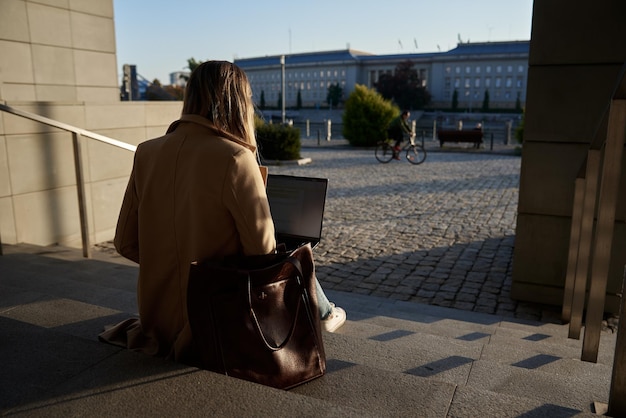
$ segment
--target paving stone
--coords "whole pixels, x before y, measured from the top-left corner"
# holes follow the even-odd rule
[[[412,166],[402,161],[381,165],[374,158],[372,150],[348,148],[343,141],[332,141],[324,147],[303,139],[302,158],[311,158],[312,162],[304,166],[284,165],[270,167],[270,173],[329,178],[329,186],[322,241],[314,251],[318,277],[324,288],[476,311],[522,317],[542,317],[545,306],[519,303],[510,298],[513,250],[515,241],[520,164],[520,157],[512,154],[513,146],[499,146],[496,152],[440,152],[434,142],[424,165]],[[103,250],[112,250],[104,243]]]

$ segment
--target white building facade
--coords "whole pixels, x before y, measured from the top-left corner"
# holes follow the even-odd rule
[[[459,108],[472,109],[480,108],[487,90],[489,95],[490,108],[511,109],[525,104],[529,48],[530,41],[513,41],[509,42],[459,43],[456,48],[446,52],[415,54],[376,55],[351,49],[334,51],[285,55],[285,107],[296,107],[299,91],[302,107],[316,107],[325,105],[329,86],[340,85],[346,99],[357,83],[373,88],[381,75],[385,73],[392,73],[400,62],[411,61],[418,72],[423,85],[432,95],[431,108],[449,108],[456,89]],[[255,103],[260,104],[262,94],[267,107],[279,106],[282,88],[282,74],[281,55],[235,60],[236,64],[245,70],[251,80]]]

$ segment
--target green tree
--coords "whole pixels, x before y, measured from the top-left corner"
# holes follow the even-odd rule
[[[187,67],[190,71],[191,72],[201,64],[202,64],[202,61],[196,61],[194,57],[187,59]],[[181,74],[180,77],[186,81],[190,78],[188,76]]]
[[[182,101],[184,97],[184,88],[178,85],[167,85],[162,88],[176,100],[178,100]]]
[[[387,136],[387,127],[393,118],[400,113],[399,108],[390,101],[382,97],[378,92],[363,85],[357,84],[345,103],[345,108],[342,117],[343,127],[342,134],[352,146],[372,146]]]
[[[145,96],[147,101],[168,101],[177,100],[177,98],[163,87],[158,79],[154,79],[152,83],[146,88]]]
[[[429,104],[431,100],[431,95],[423,86],[418,73],[412,61],[409,60],[398,63],[393,74],[382,74],[375,86],[378,92],[385,98],[394,102],[400,107],[404,109],[423,109],[425,105]]]
[[[337,107],[343,95],[343,90],[339,84],[335,83],[336,84],[331,84],[328,88],[327,96],[326,101],[331,107]]]
[[[515,137],[520,144],[524,143],[523,142],[524,136],[524,131],[525,113],[523,109],[522,112],[522,116],[520,122],[516,128],[514,133]]]
[[[489,109],[489,102],[490,98],[489,91],[487,90],[485,90],[482,106],[482,112],[487,112]]]
[[[522,111],[521,100],[520,96],[520,92],[517,92],[517,95],[515,105],[515,109],[516,111],[521,113]]]
[[[458,109],[458,91],[455,89],[453,93],[451,107],[452,111],[457,111]]]

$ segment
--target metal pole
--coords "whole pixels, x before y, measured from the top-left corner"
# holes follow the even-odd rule
[[[285,56],[281,55],[280,59],[281,69],[281,108],[282,124],[285,124],[286,119],[285,102]]]
[[[81,232],[83,256],[87,258],[91,258],[88,223],[85,196],[85,192],[82,159],[80,139],[80,134],[73,132],[72,133],[75,168],[77,193],[78,195],[79,213]]]

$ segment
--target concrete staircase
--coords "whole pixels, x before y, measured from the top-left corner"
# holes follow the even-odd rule
[[[349,320],[337,333],[324,335],[328,366],[328,375],[287,392],[141,355],[97,342],[96,335],[104,325],[123,319],[135,311],[135,265],[115,256],[97,252],[91,260],[82,259],[79,251],[57,247],[5,246],[0,262],[0,355],[3,364],[0,376],[0,414],[14,416],[233,416],[484,417],[593,417],[593,402],[608,402],[615,335],[603,332],[598,364],[580,362],[581,341],[567,339],[566,325],[520,321],[516,319],[331,291],[327,292],[330,299],[346,309]]]

